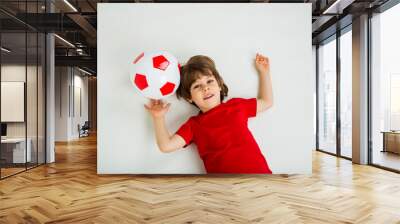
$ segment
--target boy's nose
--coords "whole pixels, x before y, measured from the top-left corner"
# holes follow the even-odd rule
[[[204,92],[205,92],[209,90],[209,86],[203,86],[203,88],[202,88]]]

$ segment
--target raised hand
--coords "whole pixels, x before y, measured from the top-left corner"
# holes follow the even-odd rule
[[[270,68],[269,61],[268,57],[266,57],[258,53],[256,55],[255,61],[255,65],[256,69],[259,74],[260,75],[264,75],[269,73]]]
[[[145,104],[144,106],[149,113],[155,118],[159,118],[165,116],[170,106],[170,103],[166,103],[161,100],[157,100],[151,99],[148,104]]]

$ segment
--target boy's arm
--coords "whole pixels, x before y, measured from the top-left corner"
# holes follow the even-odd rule
[[[177,150],[181,148],[186,144],[184,139],[180,136],[176,134],[175,133],[172,137],[169,133],[166,127],[165,122],[164,116],[160,117],[154,117],[153,120],[154,125],[155,129],[156,138],[158,147],[159,147],[160,151],[165,152],[172,152]]]
[[[272,107],[273,103],[272,83],[270,75],[269,59],[260,54],[257,53],[255,63],[259,78],[259,90],[257,100],[257,113],[265,111],[271,107]]]

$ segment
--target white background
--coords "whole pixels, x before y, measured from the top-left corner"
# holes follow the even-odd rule
[[[183,65],[192,55],[204,54],[214,59],[218,70],[229,87],[229,97],[257,97],[258,80],[254,65],[254,58],[257,51],[270,58],[272,81],[275,103],[272,109],[249,120],[249,127],[274,173],[311,173],[312,151],[315,146],[315,139],[313,135],[313,95],[315,87],[311,56],[311,4],[187,4],[152,4],[99,4],[98,13],[98,174],[173,174],[204,173],[204,167],[193,144],[185,149],[170,153],[161,153],[156,145],[153,127],[150,116],[142,106],[147,100],[136,93],[129,79],[130,64],[142,51],[165,50],[174,54]],[[167,99],[172,105],[166,119],[168,129],[173,133],[192,115],[197,113],[196,109],[184,101],[173,96]]]

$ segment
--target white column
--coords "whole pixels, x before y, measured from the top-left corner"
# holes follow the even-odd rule
[[[46,35],[46,97],[46,163],[50,163],[55,162],[55,146],[54,142],[55,128],[55,47],[54,34],[50,33]],[[54,12],[54,6],[50,1],[46,1],[47,12]]]
[[[47,50],[46,52],[47,68],[46,85],[47,83],[46,101],[47,105],[46,112],[47,117],[46,118],[46,146],[47,144],[46,153],[46,163],[51,163],[55,161],[55,147],[54,143],[55,125],[55,70],[54,72],[55,64],[55,55],[54,51],[55,46],[54,41],[54,34],[47,34],[46,39]]]
[[[361,15],[361,16],[353,20],[352,29],[353,33],[352,36],[352,60],[353,64],[352,71],[353,75],[352,82],[352,92],[353,96],[352,105],[352,162],[359,164],[368,164],[368,81],[368,38],[367,40],[368,32],[368,15]]]

